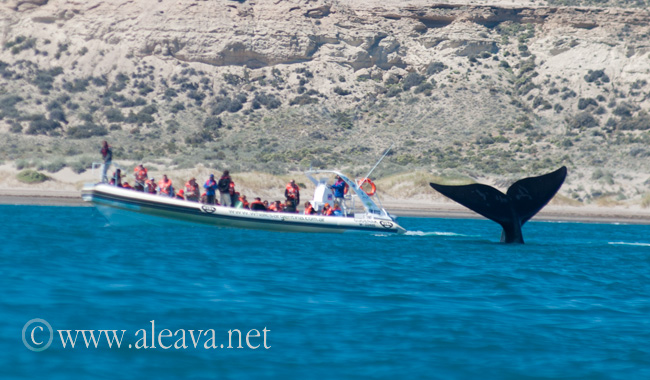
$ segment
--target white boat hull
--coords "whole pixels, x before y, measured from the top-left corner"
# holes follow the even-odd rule
[[[93,203],[96,208],[113,225],[153,224],[160,225],[171,223],[185,223],[210,225],[220,227],[226,227],[291,232],[333,233],[352,232],[402,233],[406,231],[392,219],[365,214],[349,217],[342,217],[254,211],[245,209],[208,205],[135,191],[102,184],[85,186],[82,192],[83,199]]]

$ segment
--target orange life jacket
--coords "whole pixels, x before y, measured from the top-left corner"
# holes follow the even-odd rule
[[[157,185],[152,181],[151,180],[147,180],[145,184],[145,188],[146,192],[153,194],[157,193],[156,192]]]
[[[189,198],[193,197],[197,197],[199,196],[199,192],[198,183],[196,186],[192,185],[190,181],[188,181],[185,185],[186,190],[185,191],[186,196]]]
[[[304,212],[304,214],[309,215],[313,214],[313,207],[310,203],[305,209]]]
[[[239,201],[242,203],[242,207],[248,209],[249,207],[249,203],[246,199],[245,201],[242,197],[239,197]]]
[[[299,187],[296,185],[292,185],[290,182],[286,187],[286,192],[287,198],[294,199],[296,199],[298,195],[299,191]]]
[[[169,195],[170,189],[172,185],[172,183],[171,179],[168,178],[166,182],[164,179],[161,179],[158,183],[160,193],[163,194]]]
[[[148,175],[147,170],[147,169],[143,167],[141,170],[139,167],[135,167],[134,170],[134,175],[137,183],[138,182],[142,182],[146,181]]]

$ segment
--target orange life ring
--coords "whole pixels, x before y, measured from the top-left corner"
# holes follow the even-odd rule
[[[365,178],[361,180],[358,183],[359,188],[362,188],[363,185],[367,183],[367,185],[368,183],[371,187],[370,191],[363,191],[369,196],[373,196],[376,192],[376,187],[374,183],[369,178]]]

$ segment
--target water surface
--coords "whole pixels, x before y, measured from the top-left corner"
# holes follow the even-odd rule
[[[571,378],[650,378],[650,226],[530,222],[524,227],[525,245],[499,244],[499,226],[486,220],[400,218],[399,223],[412,232],[402,236],[279,233],[195,226],[159,227],[154,226],[112,227],[91,207],[0,206],[0,218],[6,221],[0,233],[0,290],[0,378],[364,378],[473,378],[524,379]],[[268,329],[267,343],[271,348],[129,349],[125,344],[136,344],[135,331],[150,328],[153,319],[157,330],[216,330],[219,343],[228,343],[228,330]],[[63,348],[56,332],[52,345],[41,353],[26,349],[20,335],[26,322],[34,318],[45,318],[54,329],[126,329],[123,347]]]

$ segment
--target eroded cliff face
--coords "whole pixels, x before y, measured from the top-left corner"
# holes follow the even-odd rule
[[[494,36],[477,34],[506,22],[535,24],[549,34],[558,29],[567,29],[574,34],[589,34],[585,31],[601,28],[611,32],[624,26],[648,26],[648,12],[636,10],[509,6],[484,6],[460,4],[435,4],[423,1],[389,2],[366,2],[358,6],[353,2],[314,0],[270,1],[164,1],[152,0],[130,1],[73,1],[21,0],[3,3],[3,38],[5,42],[17,33],[46,36],[80,45],[94,44],[108,50],[116,49],[139,56],[155,56],[159,58],[202,63],[215,66],[245,66],[253,69],[275,65],[312,61],[333,62],[357,69],[377,67],[384,70],[421,65],[434,59],[444,50],[455,49],[454,54],[465,56],[498,49]]]
[[[567,163],[585,168],[586,177],[598,167],[633,177],[637,187],[647,178],[650,135],[645,125],[650,99],[647,83],[650,72],[650,13],[639,9],[548,7],[529,2],[478,5],[455,1],[440,3],[419,0],[403,1],[247,0],[233,1],[147,0],[127,1],[17,0],[0,2],[0,38],[4,47],[0,55],[4,94],[20,91],[28,95],[4,111],[0,129],[18,146],[54,139],[83,153],[84,148],[74,127],[104,126],[109,138],[122,142],[125,156],[182,155],[200,149],[238,155],[241,162],[277,162],[281,168],[294,169],[318,159],[323,164],[336,164],[342,156],[353,164],[395,140],[401,154],[390,159],[397,167],[432,170],[463,167],[477,174],[528,172]],[[66,123],[52,115],[52,99],[68,99],[61,109]],[[38,111],[53,129],[30,129]],[[315,142],[333,147],[330,153],[301,148]],[[219,132],[205,130],[208,119],[219,117]],[[588,197],[590,189],[576,189],[577,197]],[[13,148],[7,157],[14,160],[22,150]],[[157,147],[146,150],[133,137]],[[138,116],[153,104],[156,110],[147,116]],[[209,161],[222,156],[199,153]],[[264,142],[251,135],[263,131]],[[160,128],[175,123],[181,127]]]

